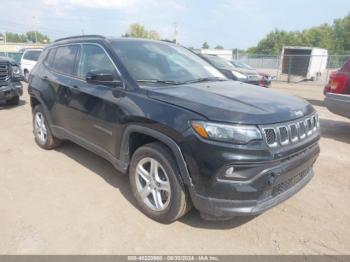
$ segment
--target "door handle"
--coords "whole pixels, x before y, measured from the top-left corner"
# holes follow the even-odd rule
[[[48,76],[43,76],[42,79],[44,80],[48,80]]]
[[[80,93],[80,89],[79,86],[75,85],[73,85],[73,87],[72,85],[70,89],[71,91],[71,92],[76,94],[79,93]]]

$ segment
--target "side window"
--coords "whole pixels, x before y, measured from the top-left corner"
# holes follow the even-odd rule
[[[65,46],[57,47],[55,54],[54,60],[52,64],[52,68],[57,71],[66,74],[71,75],[75,75],[75,65],[76,57],[78,52],[79,46],[71,45],[67,46]]]
[[[24,57],[23,55],[23,59],[33,61],[37,61],[42,51],[36,50],[38,51],[29,51],[25,52]]]
[[[91,71],[107,71],[113,73],[113,75],[117,75],[116,74],[115,68],[103,49],[101,47],[94,45],[84,44],[82,47],[80,54],[80,58],[78,68],[78,74],[77,72],[78,77],[85,79],[87,73]]]

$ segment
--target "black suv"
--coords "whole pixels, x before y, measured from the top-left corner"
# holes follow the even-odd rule
[[[62,140],[70,140],[107,159],[122,173],[128,173],[132,190],[141,210],[153,219],[166,223],[173,221],[184,215],[194,205],[205,219],[217,219],[261,213],[292,196],[310,181],[313,175],[312,167],[319,153],[319,123],[317,114],[310,104],[300,99],[239,82],[226,79],[222,74],[197,55],[178,45],[165,42],[130,38],[112,39],[99,36],[80,36],[57,40],[43,51],[29,78],[29,92],[31,99],[35,139],[40,148],[49,149],[57,147]]]
[[[14,60],[8,57],[0,57],[0,101],[5,101],[7,105],[19,105],[19,98],[23,93],[23,89],[21,81],[24,79],[19,66]]]

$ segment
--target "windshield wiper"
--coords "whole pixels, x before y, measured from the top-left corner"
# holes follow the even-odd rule
[[[206,78],[201,78],[190,80],[183,82],[184,83],[195,83],[202,82],[217,81],[227,81],[227,79],[220,77],[204,77]]]
[[[138,79],[140,80],[136,80],[136,82],[147,83],[155,83],[170,84],[182,84],[183,82],[174,81],[168,80],[152,79]]]

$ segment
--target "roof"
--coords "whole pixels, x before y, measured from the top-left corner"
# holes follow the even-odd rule
[[[53,42],[52,45],[58,44],[62,42],[64,43],[68,42],[69,43],[73,43],[79,41],[99,40],[118,41],[130,41],[135,42],[133,41],[148,42],[154,42],[168,44],[175,44],[170,42],[165,41],[148,39],[142,38],[122,37],[117,38],[113,37],[107,37],[100,35],[77,35],[79,36],[74,36],[63,38],[58,39]]]

